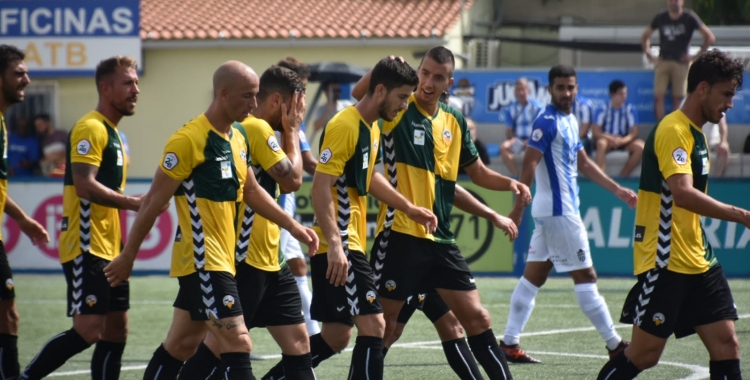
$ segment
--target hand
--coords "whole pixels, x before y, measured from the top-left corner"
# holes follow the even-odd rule
[[[390,55],[389,58],[389,59],[393,60],[397,60],[403,63],[405,63],[405,59],[404,61],[403,57],[399,56],[395,57],[397,56]]]
[[[284,133],[297,133],[298,130],[303,121],[306,108],[305,94],[296,90],[292,96],[291,102],[289,107],[284,103],[281,104],[282,118],[282,125]]]
[[[510,185],[510,191],[514,193],[516,196],[520,197],[523,206],[527,206],[532,202],[532,197],[529,188],[524,184],[518,181],[513,180]]]
[[[435,232],[438,223],[437,218],[431,210],[421,207],[411,207],[406,213],[407,217],[408,217],[416,222],[425,226],[425,230],[429,233]]]
[[[340,244],[334,245],[329,244],[327,253],[328,263],[328,267],[326,277],[332,285],[337,286],[345,285],[348,275],[348,260]]]
[[[22,232],[29,237],[32,242],[33,246],[40,246],[45,245],[50,241],[47,231],[35,220],[28,217],[20,223],[19,222],[19,226]]]
[[[520,226],[522,221],[524,209],[519,207],[514,207],[511,211],[508,216],[509,220],[510,218],[516,226]]]
[[[317,251],[319,247],[319,239],[317,235],[314,230],[305,227],[295,222],[295,227],[293,231],[289,231],[292,236],[300,242],[308,246],[308,254],[310,257],[314,256]]]
[[[510,218],[502,216],[496,213],[495,213],[490,220],[496,228],[503,230],[505,235],[508,236],[510,241],[513,242],[517,238],[518,234],[518,229],[516,224]]]
[[[645,53],[646,57],[648,61],[649,62],[653,64],[658,62],[658,57],[656,57],[649,53]]]
[[[694,58],[695,57],[689,54],[683,54],[680,59],[684,63],[689,63],[693,61]]]
[[[618,187],[618,188],[615,192],[615,194],[618,198],[626,203],[631,209],[635,207],[637,202],[637,196],[635,192],[627,188],[622,187]]]
[[[133,266],[135,255],[129,254],[124,251],[121,254],[114,258],[104,269],[105,276],[112,287],[115,287],[121,283],[128,280],[133,268]]]

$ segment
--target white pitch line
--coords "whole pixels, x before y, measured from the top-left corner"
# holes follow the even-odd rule
[[[527,333],[523,333],[521,337],[549,335],[576,332],[593,331],[596,329],[592,326],[586,327],[565,329],[547,330]],[[442,347],[432,347],[431,345],[441,344],[443,342],[439,341],[406,342],[404,343],[395,343],[393,347],[442,349]],[[74,370],[70,371],[55,372],[47,376],[65,376],[85,374],[89,374],[91,370]],[[691,367],[706,369],[703,367],[680,363],[660,361],[660,363],[671,365],[681,366],[684,368],[693,368]],[[129,366],[121,367],[121,371],[125,371],[145,369],[147,365],[138,365],[136,366]],[[277,359],[281,358],[281,354],[273,354],[269,355],[258,355],[263,359]],[[534,352],[540,354],[576,356],[576,354],[550,353]],[[706,377],[688,377],[680,380],[694,380],[703,379]],[[614,327],[621,328],[630,327],[630,325],[619,324]],[[742,314],[738,316],[741,319],[750,317],[750,314]],[[343,352],[350,352],[354,348],[348,347]],[[591,357],[600,358],[604,358],[604,356],[590,355]],[[496,338],[502,337],[502,335],[497,335]]]

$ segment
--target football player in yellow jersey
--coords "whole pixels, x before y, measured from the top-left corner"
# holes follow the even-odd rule
[[[266,327],[281,348],[283,369],[287,379],[314,380],[315,376],[312,367],[307,333],[300,294],[294,277],[280,250],[280,240],[281,230],[278,225],[254,213],[253,209],[243,203],[240,209],[243,213],[238,219],[238,239],[235,254],[237,268],[235,277],[247,328]],[[273,197],[278,197],[280,189],[285,192],[298,190],[301,184],[302,164],[299,147],[299,129],[305,113],[305,100],[303,82],[294,71],[278,66],[272,66],[261,75],[257,107],[248,118],[236,127],[243,130],[249,142],[250,160],[259,184]],[[200,379],[209,378],[219,364],[218,354],[220,349],[217,339],[209,332],[204,343],[199,346],[197,352],[184,365],[182,371]],[[281,131],[281,144],[277,143],[275,130]]]
[[[0,44],[0,150],[1,154],[0,159],[0,225],[2,221],[3,213],[7,214],[17,222],[21,229],[31,240],[34,245],[46,244],[49,240],[46,230],[42,226],[27,215],[23,211],[11,198],[7,193],[8,173],[7,155],[8,139],[7,127],[4,115],[9,107],[24,100],[24,90],[30,82],[27,66],[24,61],[25,54],[15,46]],[[6,254],[1,235],[0,238],[0,309],[0,380],[12,379],[19,375],[17,340],[19,324],[19,315],[15,301],[15,290],[12,273]]]
[[[488,311],[482,306],[474,280],[450,230],[449,214],[453,206],[458,167],[463,167],[474,183],[491,190],[511,191],[528,204],[532,200],[528,188],[517,181],[490,170],[479,160],[463,116],[460,112],[439,103],[440,95],[449,89],[453,82],[454,58],[451,51],[443,47],[436,47],[429,50],[418,69],[419,83],[409,102],[409,107],[392,122],[383,122],[383,145],[386,151],[386,173],[391,184],[410,197],[415,204],[433,208],[439,219],[436,234],[427,234],[417,229],[399,213],[386,206],[381,206],[379,217],[379,231],[372,257],[383,286],[379,287],[386,323],[386,338],[395,330],[398,315],[405,300],[423,289],[435,288],[468,334],[468,345],[491,379],[510,379],[511,375],[503,354],[495,340]],[[366,74],[353,89],[354,98],[360,96],[370,80]],[[452,360],[462,360],[457,353]],[[398,254],[409,250],[410,255]]]
[[[437,221],[433,213],[425,208],[415,206],[394,190],[379,173],[374,172],[374,165],[379,154],[379,128],[373,123],[379,118],[390,120],[405,107],[410,93],[417,81],[414,70],[406,64],[385,58],[375,66],[372,83],[365,97],[355,106],[350,106],[335,116],[326,126],[321,139],[321,153],[312,185],[312,197],[316,220],[314,228],[321,239],[321,253],[311,259],[313,288],[312,317],[323,323],[321,334],[312,335],[310,345],[314,358],[313,366],[345,348],[349,343],[353,325],[357,325],[358,335],[350,364],[349,379],[383,379],[382,342],[384,323],[372,269],[367,261],[365,253],[366,225],[366,196],[369,191],[375,198],[396,208],[418,223],[425,225],[428,232],[432,232]]]
[[[700,218],[704,216],[739,223],[750,228],[750,212],[715,200],[706,194],[709,169],[708,143],[701,127],[707,122],[718,123],[733,105],[733,98],[743,82],[743,63],[718,50],[712,50],[699,55],[690,67],[687,80],[688,95],[682,107],[663,118],[649,135],[645,144],[639,188],[634,237],[634,267],[638,280],[625,300],[620,321],[633,325],[631,345],[603,366],[597,380],[627,380],[635,378],[640,372],[657,364],[669,337],[673,334],[679,338],[697,333],[709,353],[710,379],[741,380],[740,349],[735,327],[738,315],[728,283],[702,228]]]
[[[59,246],[60,259],[67,282],[68,316],[73,318],[73,327],[49,340],[23,372],[21,379],[41,379],[64,364],[67,360],[96,343],[96,347],[91,360],[92,379],[118,378],[128,330],[129,286],[126,281],[114,288],[107,287],[103,269],[120,252],[121,244],[119,210],[124,209],[138,211],[141,199],[123,195],[126,178],[125,156],[117,128],[122,117],[134,115],[139,90],[138,86],[137,63],[130,57],[116,56],[103,60],[98,64],[95,77],[99,99],[96,109],[83,116],[72,129],[68,137],[63,199],[63,213]]]
[[[163,158],[149,191],[145,196],[122,253],[104,269],[111,286],[116,286],[129,278],[139,248],[164,206],[174,195],[179,224],[173,249],[170,275],[179,279],[180,287],[174,306],[172,324],[165,341],[155,352],[144,374],[144,379],[175,379],[185,360],[192,356],[209,330],[217,338],[221,347],[221,372],[225,379],[253,379],[249,356],[251,345],[235,280],[235,222],[237,202],[243,200],[258,214],[291,231],[293,236],[309,246],[312,253],[317,250],[318,238],[312,230],[303,227],[284,212],[258,183],[247,163],[248,146],[245,137],[231,124],[244,120],[257,105],[256,99],[259,89],[259,78],[251,68],[238,61],[230,61],[218,67],[213,76],[213,99],[207,110],[172,135],[165,148]]]

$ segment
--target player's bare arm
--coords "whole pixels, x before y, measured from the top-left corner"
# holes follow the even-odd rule
[[[530,188],[533,182],[537,166],[544,154],[536,148],[526,149],[522,165],[522,169],[519,178],[519,182],[528,188]],[[528,205],[521,198],[517,196],[514,202],[514,206],[508,216],[518,227],[522,220],[524,207]]]
[[[454,206],[461,210],[473,215],[483,218],[492,222],[495,227],[501,229],[504,233],[512,242],[518,236],[518,230],[516,224],[510,218],[500,215],[488,206],[482,203],[473,196],[467,190],[456,184],[454,194]]]
[[[464,168],[466,172],[474,183],[480,186],[491,190],[502,191],[511,191],[526,205],[531,204],[531,194],[528,185],[522,183],[513,179],[500,174],[486,167],[481,160],[477,160]]]
[[[300,188],[302,181],[302,160],[299,148],[299,128],[303,121],[306,106],[304,93],[295,90],[291,100],[291,106],[289,107],[284,103],[281,104],[282,116],[282,148],[287,157],[275,165],[269,170],[269,174],[279,185],[284,193],[296,191]]]
[[[27,215],[8,194],[6,198],[5,213],[17,222],[22,232],[27,235],[36,247],[49,242],[49,237],[47,231],[35,220]]]
[[[303,170],[310,175],[313,176],[315,172],[317,165],[317,161],[310,150],[301,152],[302,161],[303,165]]]
[[[369,192],[378,200],[396,209],[405,213],[412,220],[425,226],[427,232],[431,233],[435,231],[437,226],[437,217],[429,210],[425,208],[416,206],[410,202],[393,188],[393,187],[379,172],[374,172],[372,176]]]
[[[128,235],[127,241],[122,251],[104,270],[109,283],[114,287],[127,280],[132,272],[133,264],[137,256],[140,247],[143,241],[150,231],[160,213],[166,208],[171,198],[183,182],[170,177],[159,168],[156,172],[151,186],[147,194],[142,197],[140,209]]]
[[[344,252],[339,229],[336,220],[336,213],[332,196],[331,189],[339,178],[320,172],[316,172],[313,181],[311,194],[315,216],[318,225],[323,233],[328,244],[327,256],[328,262],[328,266],[326,277],[334,286],[341,286],[345,284],[348,271],[348,261]]]
[[[278,204],[259,184],[253,174],[252,168],[248,168],[247,178],[243,190],[243,201],[257,213],[272,222],[287,230],[294,238],[308,246],[310,255],[314,255],[318,248],[318,238],[314,231],[301,225],[291,216],[284,211]]]
[[[594,162],[590,160],[588,156],[582,148],[578,153],[577,157],[578,161],[578,170],[593,182],[614,194],[631,208],[635,207],[637,201],[637,197],[636,193],[629,189],[623,187],[618,184],[603,172]]]
[[[636,139],[637,139],[638,135],[638,125],[634,125],[630,127],[628,135],[625,136],[620,138],[618,142],[618,147],[626,146],[627,145]]]
[[[129,210],[138,211],[141,205],[141,199],[121,194],[104,186],[95,179],[99,168],[96,166],[83,163],[72,163],[72,175],[74,184],[78,197],[103,206]]]
[[[742,224],[750,229],[750,211],[734,206],[720,202],[693,187],[693,179],[691,174],[675,174],[666,179],[666,180],[672,194],[675,205],[700,215],[712,218],[725,220]]]

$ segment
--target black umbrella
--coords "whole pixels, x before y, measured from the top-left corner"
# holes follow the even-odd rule
[[[315,82],[320,82],[324,83],[329,81],[341,83],[349,83],[358,81],[363,76],[366,74],[367,70],[363,68],[340,62],[326,62],[328,61],[308,65],[311,75],[308,81]]]

